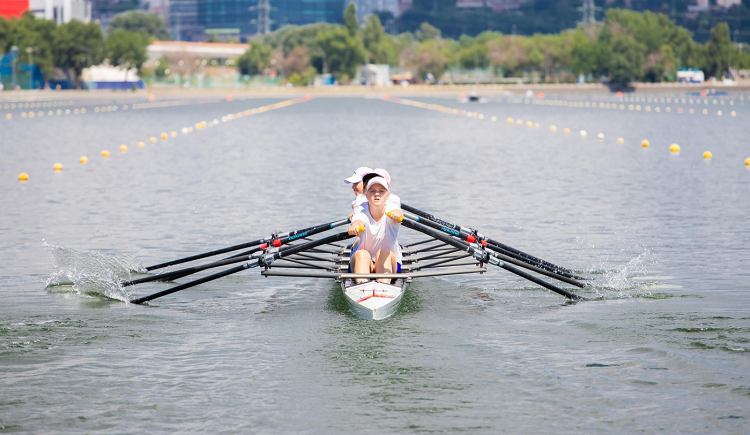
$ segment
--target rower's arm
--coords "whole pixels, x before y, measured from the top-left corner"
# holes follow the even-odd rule
[[[364,222],[360,220],[356,220],[351,223],[351,224],[348,229],[348,234],[353,235],[357,235],[362,231],[364,230]]]

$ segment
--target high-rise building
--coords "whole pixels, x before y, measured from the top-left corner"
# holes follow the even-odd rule
[[[192,41],[204,39],[204,27],[200,24],[199,15],[199,0],[168,0],[169,18],[168,25],[175,41]]]
[[[357,8],[358,20],[363,23],[365,16],[379,12],[391,12],[395,16],[399,16],[399,0],[346,0],[347,5],[354,2]]]
[[[344,0],[197,0],[197,6],[198,24],[204,28],[205,33],[209,34],[243,36],[252,36],[265,33],[289,25],[301,25],[322,22],[342,22]],[[169,0],[173,2],[181,0]]]

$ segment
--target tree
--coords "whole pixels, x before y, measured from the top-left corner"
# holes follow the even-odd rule
[[[359,22],[357,16],[356,6],[352,1],[345,10],[343,17],[344,24],[348,31],[350,36],[355,37],[359,30]]]
[[[416,57],[416,61],[418,68],[418,75],[423,78],[430,72],[437,80],[445,73],[447,59],[445,54],[441,50],[441,40],[432,39],[422,42],[417,48]]]
[[[258,41],[254,41],[250,43],[252,47],[237,59],[237,66],[241,75],[254,75],[261,74],[264,69],[268,67],[270,61],[272,50],[270,46]]]
[[[38,67],[46,80],[51,73],[54,66],[54,61],[52,51],[52,44],[56,25],[54,21],[35,18],[32,13],[27,12],[19,19],[10,19],[1,31],[5,32],[4,36],[0,34],[0,52],[8,53],[13,46],[18,47],[18,63],[28,64],[32,63]]]
[[[426,22],[423,22],[418,30],[414,34],[416,39],[421,42],[430,39],[435,39],[441,37],[441,31],[437,28],[433,26]]]
[[[727,23],[720,23],[712,29],[709,41],[706,45],[706,56],[703,68],[708,76],[720,77],[728,68],[728,61],[729,51],[732,46],[730,41],[729,28]]]
[[[53,48],[54,64],[59,67],[74,70],[74,82],[77,88],[80,88],[80,76],[83,69],[101,63],[104,58],[104,38],[100,24],[93,22],[86,24],[76,20],[72,20],[68,23],[62,24],[55,30]]]
[[[609,71],[611,83],[626,86],[631,80],[640,78],[643,70],[644,60],[646,49],[644,45],[637,42],[630,36],[626,35],[613,35],[609,45],[609,51],[610,55],[607,67]]]
[[[146,48],[148,45],[148,41],[145,35],[121,29],[117,29],[110,32],[106,40],[106,55],[109,60],[110,64],[116,67],[121,66],[125,71],[125,78],[124,83],[127,83],[127,74],[130,69],[134,68],[140,72],[142,65],[147,60]]]
[[[366,51],[361,39],[352,37],[346,27],[337,27],[321,33],[316,38],[316,43],[325,54],[327,66],[332,73],[338,78],[340,82],[345,82],[354,77],[358,65],[362,64],[366,57]]]
[[[145,34],[157,40],[171,40],[172,38],[164,22],[156,14],[148,14],[136,11],[129,12],[118,14],[110,21],[108,32],[121,29],[137,33]]]
[[[386,34],[377,15],[368,15],[365,26],[362,32],[362,41],[368,53],[368,59],[370,63],[382,64],[389,63],[390,58],[394,60],[397,56],[394,52],[394,47],[391,41],[392,37]]]

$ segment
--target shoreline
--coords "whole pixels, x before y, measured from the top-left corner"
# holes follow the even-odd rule
[[[237,98],[285,98],[308,94],[315,97],[361,97],[383,93],[395,96],[444,96],[457,97],[457,94],[475,91],[481,96],[503,96],[508,92],[515,96],[523,95],[530,90],[536,95],[541,92],[548,95],[571,94],[608,94],[617,95],[606,86],[601,84],[492,84],[488,85],[420,85],[376,87],[355,86],[301,87],[286,88],[282,87],[255,88],[187,89],[148,89],[136,91],[116,91],[68,90],[64,91],[36,90],[6,91],[0,93],[0,102],[23,101],[59,100],[71,99],[82,100],[109,98],[115,98],[119,100],[141,100],[153,94],[157,99],[164,98],[201,98],[231,95]],[[632,90],[623,94],[628,95],[643,94],[699,92],[705,90],[712,90],[728,92],[743,92],[750,91],[750,80],[730,85],[705,83],[698,85],[691,85],[679,83],[634,83]]]

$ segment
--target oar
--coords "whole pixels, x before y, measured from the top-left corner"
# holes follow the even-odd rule
[[[245,264],[231,268],[215,274],[211,275],[146,296],[129,301],[134,304],[139,304],[189,288],[226,276],[251,268],[260,267],[258,266],[270,267],[273,262],[284,257],[325,244],[344,240],[354,237],[346,232],[342,232],[311,242],[291,247],[285,251],[281,251],[265,255]]]
[[[509,265],[497,258],[494,254],[483,249],[477,248],[468,243],[446,235],[431,228],[406,217],[402,221],[402,225],[423,233],[453,246],[467,252],[479,261],[485,263],[493,264],[557,293],[571,300],[582,300],[584,298],[540,279]]]
[[[562,267],[538,258],[480,234],[476,230],[448,222],[428,213],[405,204],[401,204],[401,208],[442,226],[447,228],[440,228],[445,232],[452,234],[457,231],[461,235],[471,236],[477,239],[482,245],[487,246],[493,250],[499,250],[502,254],[514,257],[520,260],[533,265],[570,278],[581,279],[585,279],[574,274],[572,270]]]
[[[252,259],[251,255],[267,248],[269,243],[265,243],[261,246],[231,257],[207,264],[178,270],[123,282],[120,283],[124,287],[142,283],[160,280],[173,280],[199,272],[208,269],[236,263]],[[325,224],[299,231],[276,236],[270,243],[274,247],[280,247],[294,240],[324,232],[349,221],[347,217],[347,219]]]
[[[348,218],[299,230],[275,235],[268,238],[264,238],[249,242],[228,247],[171,261],[147,267],[146,270],[149,271],[159,269],[170,266],[184,263],[246,248],[271,243],[278,239],[286,238],[290,241],[295,240],[299,238],[304,237],[321,228],[330,229],[343,225],[349,222]],[[260,248],[265,250],[265,247]],[[247,253],[242,254],[247,255]]]
[[[517,255],[488,243],[482,244],[495,251],[497,257],[504,261],[533,271],[576,286],[581,288],[585,288],[585,284],[575,280],[567,273],[539,265],[535,265],[525,261]],[[453,230],[427,219],[421,219],[418,215],[414,218],[408,217],[427,226],[444,232],[469,243],[475,243],[477,240],[475,236],[468,233],[463,229],[459,231]]]

